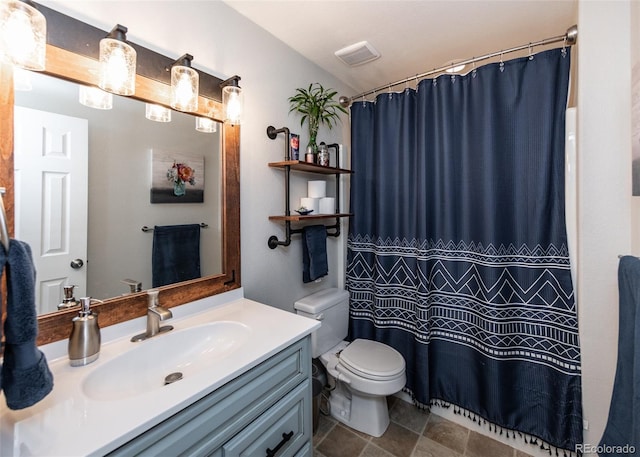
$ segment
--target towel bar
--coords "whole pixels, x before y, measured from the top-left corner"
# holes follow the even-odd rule
[[[155,229],[149,227],[145,225],[145,226],[142,227],[141,230],[146,233],[147,232],[151,232]],[[201,223],[199,224],[201,228],[208,228],[208,224],[204,223]]]
[[[285,229],[286,233],[286,238],[284,241],[280,241],[277,236],[273,235],[268,240],[268,245],[270,249],[274,249],[279,246],[289,246],[291,242],[291,235],[297,233],[302,233],[303,229],[292,229],[291,226],[290,221],[286,221]],[[340,236],[340,223],[338,218],[335,225],[325,226],[325,228],[327,231],[327,236],[338,237]],[[334,232],[329,232],[330,229],[334,229]]]

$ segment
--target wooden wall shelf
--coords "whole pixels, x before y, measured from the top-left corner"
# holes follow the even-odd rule
[[[268,220],[285,223],[286,239],[282,241],[275,236],[271,236],[268,240],[268,245],[272,250],[279,246],[289,246],[292,234],[303,232],[303,228],[292,229],[291,223],[326,219],[335,219],[335,225],[325,225],[327,236],[340,237],[340,218],[351,217],[352,213],[340,213],[340,175],[352,174],[351,170],[334,167],[329,167],[297,160],[290,160],[290,130],[286,127],[278,129],[269,125],[267,129],[267,136],[271,139],[275,139],[280,132],[285,134],[285,161],[267,163],[269,167],[283,170],[285,174],[284,184],[285,214],[270,216]],[[291,214],[290,203],[290,175],[292,171],[335,176],[336,191],[335,196],[336,204],[336,214],[325,214],[307,215]],[[327,148],[336,148],[336,158],[335,163],[339,165],[339,144],[329,144]]]
[[[350,213],[341,213],[337,214],[330,214],[308,215],[305,216],[301,215],[293,215],[287,216],[283,215],[269,216],[269,220],[276,221],[296,221],[296,222],[308,220],[316,220],[330,218],[337,218],[350,217],[353,215]]]
[[[319,165],[296,160],[290,160],[288,161],[274,162],[268,163],[269,167],[283,169],[287,166],[292,170],[315,173],[322,174],[350,174],[354,171],[340,168],[323,166]]]

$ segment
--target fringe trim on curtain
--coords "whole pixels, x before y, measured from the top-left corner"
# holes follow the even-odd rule
[[[549,444],[538,437],[510,429],[494,424],[478,414],[456,405],[437,398],[430,399],[428,406],[416,400],[415,396],[411,390],[404,386],[403,391],[411,397],[414,406],[424,411],[430,411],[432,406],[438,406],[446,409],[453,408],[453,413],[457,415],[462,415],[482,427],[487,427],[497,435],[504,436],[507,438],[522,438],[526,444],[537,446],[542,450],[548,451],[550,456],[563,457],[583,457],[582,452],[559,448]]]

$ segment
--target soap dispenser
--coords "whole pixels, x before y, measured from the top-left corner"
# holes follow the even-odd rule
[[[101,338],[98,322],[98,316],[90,308],[92,297],[81,297],[80,302],[81,308],[78,315],[72,319],[72,327],[68,347],[68,354],[71,366],[83,366],[93,362],[99,357]]]
[[[74,297],[74,289],[77,285],[63,285],[64,295],[62,303],[57,305],[58,309],[66,309],[74,307],[80,304]]]

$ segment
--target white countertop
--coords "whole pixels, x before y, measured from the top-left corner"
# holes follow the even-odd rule
[[[67,340],[42,347],[54,377],[54,390],[38,404],[20,411],[12,411],[7,408],[4,396],[0,394],[0,456],[59,456],[102,455],[113,450],[282,350],[319,327],[319,322],[243,298],[242,288],[230,292],[171,309],[174,316],[172,320],[161,323],[174,325],[174,330],[166,335],[186,328],[217,321],[237,321],[249,327],[251,332],[248,342],[240,349],[222,358],[196,375],[181,380],[162,389],[127,398],[107,401],[91,399],[84,394],[81,387],[83,380],[96,369],[123,353],[146,342],[132,343],[130,337],[145,330],[146,317],[102,329],[102,345],[99,360],[84,367],[70,367],[66,352]]]

